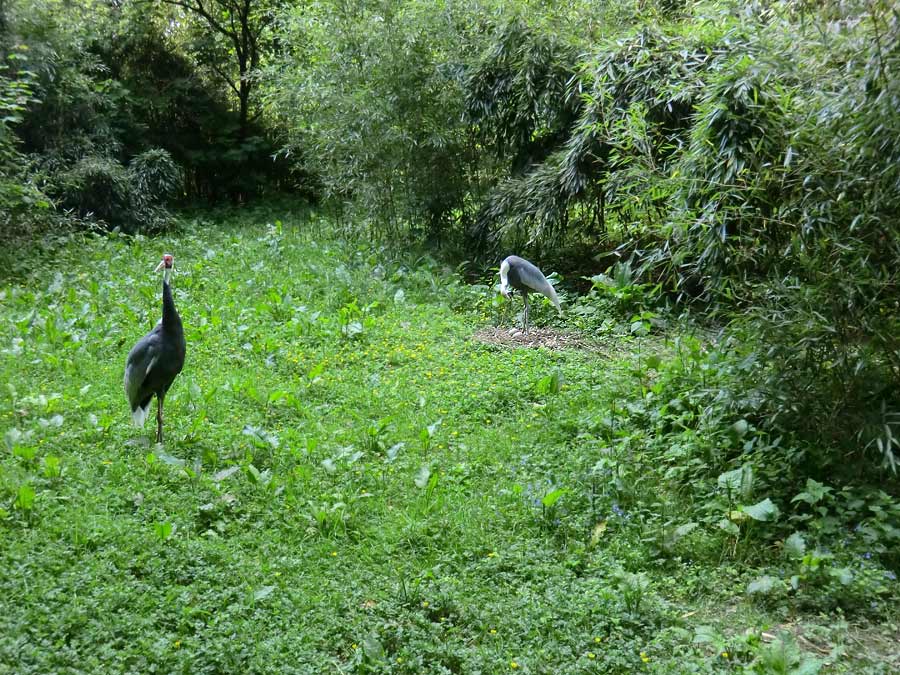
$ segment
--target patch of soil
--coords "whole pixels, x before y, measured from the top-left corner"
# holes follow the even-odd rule
[[[530,328],[526,335],[518,328],[487,326],[480,329],[473,334],[472,338],[480,342],[510,348],[536,348],[543,347],[551,350],[572,349],[600,352],[604,351],[602,345],[598,342],[576,334],[563,332],[550,328]]]

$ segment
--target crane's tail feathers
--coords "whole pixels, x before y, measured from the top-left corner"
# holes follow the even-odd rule
[[[150,402],[148,401],[147,405],[143,407],[139,405],[132,410],[132,422],[135,427],[143,427],[149,412]]]
[[[560,315],[562,315],[562,311],[560,302],[558,297],[553,286],[548,283],[546,288],[544,294],[551,302],[556,308]]]

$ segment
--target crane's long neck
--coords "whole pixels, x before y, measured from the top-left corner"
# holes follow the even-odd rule
[[[176,309],[169,282],[170,270],[166,269],[164,274],[163,285],[163,303],[162,324],[165,329],[180,331],[182,328],[181,320]]]

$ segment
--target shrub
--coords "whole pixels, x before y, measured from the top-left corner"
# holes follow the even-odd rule
[[[88,156],[78,161],[70,168],[57,175],[54,180],[55,197],[63,208],[70,209],[82,217],[93,217],[111,225],[116,225],[128,220],[128,216],[138,210],[144,197],[134,189],[127,170],[116,160],[101,156]],[[125,227],[129,231],[134,228]]]
[[[164,203],[171,199],[177,198],[182,191],[183,173],[181,169],[166,150],[157,148],[146,151],[133,158],[129,164],[128,171],[132,184],[139,194],[143,195],[152,202]]]

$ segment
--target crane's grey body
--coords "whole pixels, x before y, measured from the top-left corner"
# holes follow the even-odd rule
[[[132,412],[132,420],[136,426],[143,426],[146,419],[153,396],[157,396],[157,442],[162,442],[163,403],[166,394],[175,378],[181,371],[185,362],[186,346],[182,324],[175,307],[168,281],[168,269],[163,282],[163,316],[161,321],[145,336],[134,345],[127,357],[124,378],[124,387]]]
[[[522,293],[524,304],[523,331],[527,333],[528,327],[528,293],[537,292],[548,298],[560,314],[562,314],[560,303],[555,290],[537,266],[519,256],[511,255],[503,260],[500,267],[501,293],[508,297],[510,287]]]

